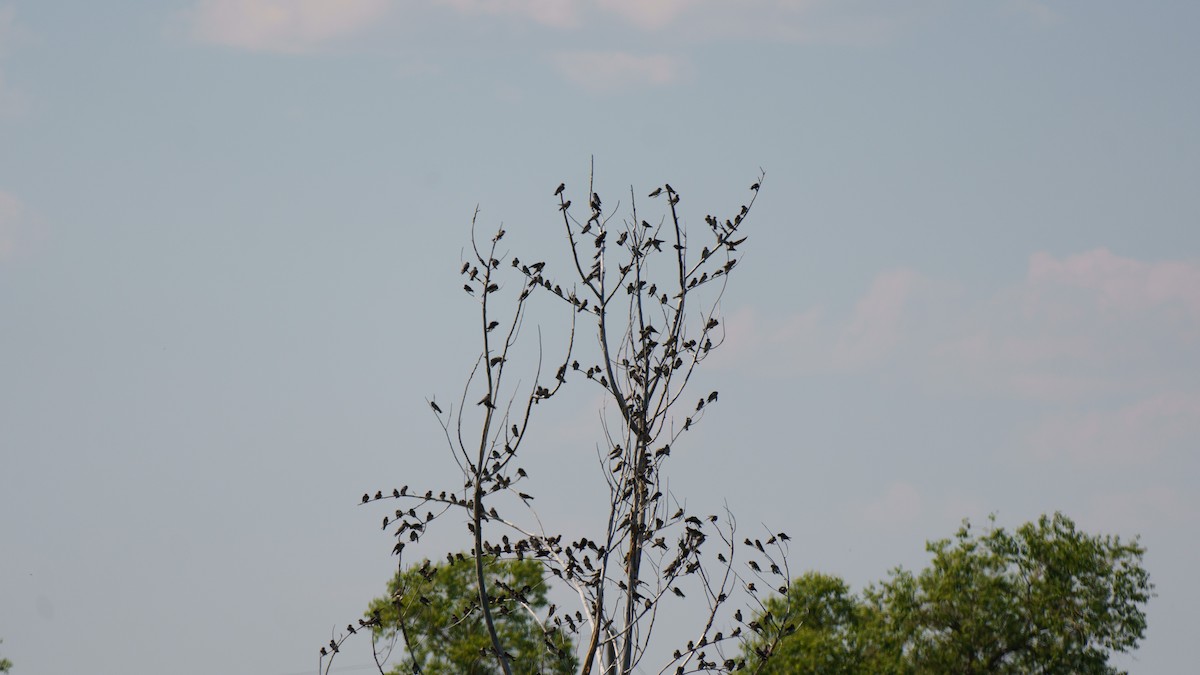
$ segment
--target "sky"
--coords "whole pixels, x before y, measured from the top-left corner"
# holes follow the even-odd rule
[[[727,340],[696,376],[697,394],[720,389],[720,403],[672,454],[671,492],[700,511],[731,507],[746,532],[763,525],[792,534],[791,568],[839,574],[857,590],[897,567],[926,565],[925,541],[951,536],[964,517],[1010,527],[1061,510],[1088,533],[1140,537],[1155,590],[1142,648],[1116,662],[1136,674],[1167,675],[1191,668],[1200,513],[1200,89],[1196,84],[1198,3],[1181,1],[717,0],[178,0],[0,1],[0,639],[17,675],[67,672],[289,675],[316,672],[318,648],[384,590],[395,563],[378,518],[391,507],[358,506],[360,494],[401,484],[450,486],[460,479],[426,401],[457,401],[478,349],[477,308],[457,277],[477,206],[481,230],[505,226],[512,252],[564,256],[553,190],[561,180],[582,204],[594,156],[596,189],[620,219],[636,197],[670,181],[687,224],[737,210],[762,169],[766,179],[747,226],[743,260],[721,302]],[[544,412],[525,460],[531,491],[563,530],[595,532],[597,398],[582,389]],[[462,527],[448,525],[427,538],[429,556],[469,546]],[[543,303],[528,318],[553,336],[563,317]],[[336,665],[350,673],[372,660],[364,642]]]

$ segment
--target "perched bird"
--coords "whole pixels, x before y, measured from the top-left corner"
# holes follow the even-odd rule
[[[560,210],[564,211],[568,209],[571,205],[571,200],[567,200],[560,205]]]
[[[647,196],[651,197],[651,198],[659,196],[662,192],[662,188],[658,187]]]
[[[443,412],[441,408],[434,401],[430,401],[430,405],[433,410],[437,413],[440,414]]]
[[[365,493],[362,497],[362,503],[367,503],[370,499],[369,494]]]
[[[558,196],[562,194],[565,189],[565,183],[560,183],[560,184],[557,188],[554,193],[554,196]]]

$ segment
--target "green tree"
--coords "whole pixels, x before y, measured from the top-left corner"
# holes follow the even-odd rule
[[[404,663],[391,671],[396,674],[418,672],[428,675],[490,675],[500,671],[479,607],[473,558],[459,554],[447,562],[435,565],[428,561],[397,573],[388,585],[388,595],[371,601],[367,614],[368,619],[378,618],[373,628],[376,638],[400,643],[405,651]],[[522,675],[538,673],[565,675],[575,672],[578,664],[570,637],[549,627],[551,638],[547,638],[543,625],[549,613],[543,567],[538,561],[489,559],[485,571],[489,586],[495,590],[492,599],[496,630],[509,654],[513,672]]]
[[[768,638],[758,638],[746,644],[745,655],[749,670],[767,673],[847,675],[861,672],[862,650],[860,640],[863,618],[861,603],[841,578],[816,572],[808,572],[794,579],[789,587],[787,596],[775,596],[767,600],[758,616],[749,624],[752,631],[761,635],[761,625],[775,623],[783,616],[790,625],[790,633],[773,648],[770,660],[760,667],[758,655],[767,653],[771,643]]]
[[[800,614],[804,622],[775,649],[775,656],[759,673],[986,673],[1109,674],[1119,672],[1108,664],[1113,653],[1132,651],[1144,636],[1146,625],[1144,607],[1154,589],[1141,562],[1145,550],[1135,541],[1083,534],[1068,517],[1057,513],[1023,525],[1013,533],[993,526],[977,537],[966,520],[953,538],[928,543],[933,563],[918,574],[897,568],[886,582],[866,588],[861,598],[849,595],[840,579],[809,574],[793,582],[786,600],[778,597],[766,603],[758,622],[788,606]],[[748,656],[765,646],[761,641],[749,645]]]
[[[0,658],[0,673],[8,673],[12,667],[12,663],[9,659],[5,658]],[[4,641],[0,640],[0,641],[1,644]]]

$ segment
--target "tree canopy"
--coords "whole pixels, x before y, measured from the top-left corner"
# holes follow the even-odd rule
[[[388,584],[388,594],[371,602],[366,616],[379,619],[374,629],[377,638],[398,643],[405,652],[403,665],[397,665],[391,672],[397,674],[419,672],[429,675],[489,675],[500,672],[479,607],[473,558],[460,554],[436,565],[427,560],[422,564],[398,572]],[[548,607],[543,565],[535,560],[504,560],[488,559],[485,570],[489,585],[496,590],[491,598],[497,631],[510,655],[513,672],[525,675],[540,673],[566,675],[575,672],[578,664],[570,638],[561,631],[550,630],[555,639],[546,639],[542,625],[557,608]]]
[[[1108,664],[1112,654],[1135,649],[1147,629],[1144,608],[1154,589],[1142,564],[1143,547],[1111,536],[1093,536],[1080,532],[1068,517],[1058,513],[1023,525],[1012,533],[993,525],[977,536],[966,521],[953,538],[927,543],[933,562],[918,574],[897,568],[885,582],[867,587],[860,597],[852,594],[841,579],[811,572],[793,581],[786,596],[769,599],[757,620],[792,609],[798,630],[783,640],[760,672],[769,674],[838,673],[991,673],[1108,674],[1120,672]]]

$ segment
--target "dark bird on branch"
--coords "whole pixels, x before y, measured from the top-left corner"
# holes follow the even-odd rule
[[[560,183],[560,184],[557,188],[554,193],[554,196],[558,196],[562,194],[565,189],[565,183]]]
[[[657,188],[648,195],[651,198],[659,196],[662,192],[662,188],[660,187],[658,188]]]
[[[571,205],[571,200],[567,200],[560,205],[560,210],[563,211],[568,210]]]
[[[441,408],[434,401],[430,401],[430,405],[431,407],[436,413],[440,414],[443,412]]]

